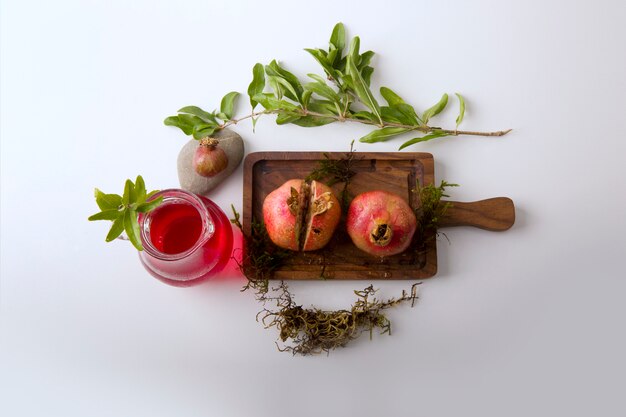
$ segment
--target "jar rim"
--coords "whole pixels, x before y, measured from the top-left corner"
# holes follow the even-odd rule
[[[151,201],[163,196],[163,202],[154,210],[147,213],[141,213],[139,217],[140,232],[142,243],[147,254],[160,260],[171,261],[179,260],[189,256],[205,244],[213,235],[215,231],[215,227],[213,219],[205,204],[199,196],[185,190],[172,188],[159,191],[146,200]],[[200,216],[202,224],[202,229],[200,235],[194,244],[189,248],[182,252],[171,254],[165,253],[157,249],[152,242],[150,235],[150,228],[152,217],[157,210],[167,204],[177,203],[181,201],[194,207]]]

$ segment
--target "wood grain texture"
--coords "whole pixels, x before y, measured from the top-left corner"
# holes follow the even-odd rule
[[[298,253],[276,272],[274,278],[279,279],[386,279],[422,279],[434,276],[437,271],[437,248],[434,234],[427,235],[426,251],[420,254],[408,253],[382,258],[371,256],[356,248],[345,231],[343,219],[327,247],[318,251]],[[386,152],[357,152],[353,168],[357,173],[353,178],[349,189],[351,198],[365,191],[386,190],[404,197],[413,208],[419,204],[415,189],[416,181],[423,185],[434,184],[434,158],[430,153]],[[266,196],[289,179],[303,178],[316,168],[318,161],[324,158],[324,152],[259,152],[249,154],[244,161],[244,176],[242,221],[245,234],[250,233],[252,219],[262,219],[262,205]],[[473,226],[488,230],[501,231],[511,227],[515,219],[515,209],[512,201],[504,196],[475,202],[454,202],[440,222],[440,227],[463,226]],[[327,154],[334,159],[345,157],[345,153],[333,152]],[[341,184],[332,187],[337,196],[340,192]]]
[[[515,209],[513,201],[509,198],[505,197],[498,197],[474,202],[450,202],[452,205],[440,220],[439,227],[468,226],[472,226],[491,231],[502,231],[507,230],[512,227],[515,221]]]

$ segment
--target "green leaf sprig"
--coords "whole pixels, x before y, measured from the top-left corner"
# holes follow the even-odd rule
[[[119,237],[125,231],[128,238],[138,251],[143,251],[143,246],[141,242],[140,231],[138,220],[139,213],[146,213],[152,210],[162,203],[163,198],[161,197],[148,201],[158,190],[147,193],[143,178],[139,175],[134,183],[130,179],[126,179],[123,195],[113,194],[106,194],[96,188],[94,193],[97,204],[101,211],[89,217],[88,221],[108,220],[113,222],[111,227],[106,237],[106,241],[109,242]]]
[[[234,109],[239,93],[234,91],[228,93],[222,98],[219,111],[215,110],[210,113],[196,106],[186,106],[178,110],[178,115],[167,117],[164,121],[165,125],[178,127],[187,135],[191,135],[197,140],[209,137],[216,131],[222,129],[227,122],[232,122]]]
[[[312,48],[305,49],[322,67],[324,75],[308,74],[312,82],[301,82],[299,78],[279,64],[275,59],[269,65],[255,64],[253,68],[253,78],[247,91],[252,109],[251,114],[234,119],[233,111],[238,92],[228,93],[221,101],[220,111],[207,112],[195,106],[182,107],[175,116],[166,117],[164,124],[180,128],[187,135],[191,135],[196,139],[201,139],[245,119],[252,119],[253,130],[260,115],[277,114],[276,123],[280,125],[289,123],[304,127],[322,126],[334,122],[354,122],[376,126],[377,129],[360,138],[361,142],[369,143],[382,142],[404,134],[420,134],[404,143],[398,149],[403,149],[414,144],[448,136],[470,135],[475,136],[503,136],[512,130],[485,132],[457,130],[464,118],[466,106],[464,98],[459,93],[455,93],[459,101],[459,112],[454,129],[445,129],[429,125],[432,118],[443,112],[448,103],[448,94],[444,94],[438,102],[418,115],[417,111],[389,87],[380,87],[380,94],[387,104],[381,105],[372,92],[370,83],[374,69],[370,64],[375,53],[370,50],[360,53],[360,37],[352,37],[346,52],[346,38],[344,25],[338,22],[332,30],[328,49]],[[259,104],[263,107],[262,111],[255,110]]]

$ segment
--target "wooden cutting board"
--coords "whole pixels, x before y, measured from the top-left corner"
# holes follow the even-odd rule
[[[346,232],[338,229],[329,244],[320,251],[298,253],[276,272],[274,279],[420,279],[434,276],[437,271],[436,238],[428,239],[425,253],[419,255],[408,253],[382,258],[372,256],[355,248]],[[415,207],[418,203],[414,192],[416,181],[425,185],[434,183],[434,161],[431,153],[384,152],[357,152],[353,167],[356,174],[352,179],[349,190],[351,198],[363,192],[380,189],[389,191],[404,197]],[[289,179],[304,178],[317,167],[318,161],[324,158],[324,152],[258,152],[249,154],[244,161],[244,176],[242,221],[245,233],[249,235],[252,218],[262,219],[262,205],[266,196]],[[515,218],[513,202],[505,196],[471,203],[454,203],[440,223],[441,227],[468,225],[490,230],[505,230],[511,227]],[[344,152],[329,152],[329,156],[335,160],[346,156]],[[338,196],[342,185],[337,184],[333,188]]]

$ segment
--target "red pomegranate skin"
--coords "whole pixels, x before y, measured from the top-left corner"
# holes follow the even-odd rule
[[[296,215],[290,211],[287,201],[291,195],[291,187],[299,191],[303,180],[299,179],[293,179],[286,182],[281,186],[268,194],[263,203],[263,218],[266,229],[271,240],[279,247],[295,251],[299,250],[295,232],[296,220]]]
[[[312,187],[312,201],[319,199],[323,199],[326,210],[320,214],[313,214],[310,222],[310,226],[306,226],[304,246],[302,251],[311,251],[320,249],[326,245],[331,239],[334,232],[341,218],[341,208],[338,200],[330,188],[324,184],[313,180],[311,187]],[[325,192],[329,198],[327,202],[324,196]]]
[[[262,208],[265,227],[271,240],[279,247],[296,251],[300,250],[296,236],[296,228],[297,216],[290,208],[288,202],[292,195],[292,188],[300,193],[303,179],[291,179],[266,196]],[[313,201],[319,200],[322,213],[316,214],[312,213],[308,216],[303,217],[309,221],[302,226],[303,251],[309,251],[321,249],[329,242],[341,218],[341,210],[339,202],[329,187],[317,181],[311,181],[311,196],[308,210],[313,210]]]
[[[193,168],[198,174],[204,177],[212,177],[223,171],[228,165],[228,158],[224,150],[218,146],[207,146],[200,144],[194,153],[193,162]]]
[[[377,190],[363,193],[355,197],[351,203],[347,215],[347,231],[353,242],[358,248],[369,254],[377,256],[389,256],[401,253],[407,249],[417,228],[417,222],[414,212],[403,198],[395,194],[385,191]],[[375,237],[381,224],[386,233],[378,233],[379,240]]]

